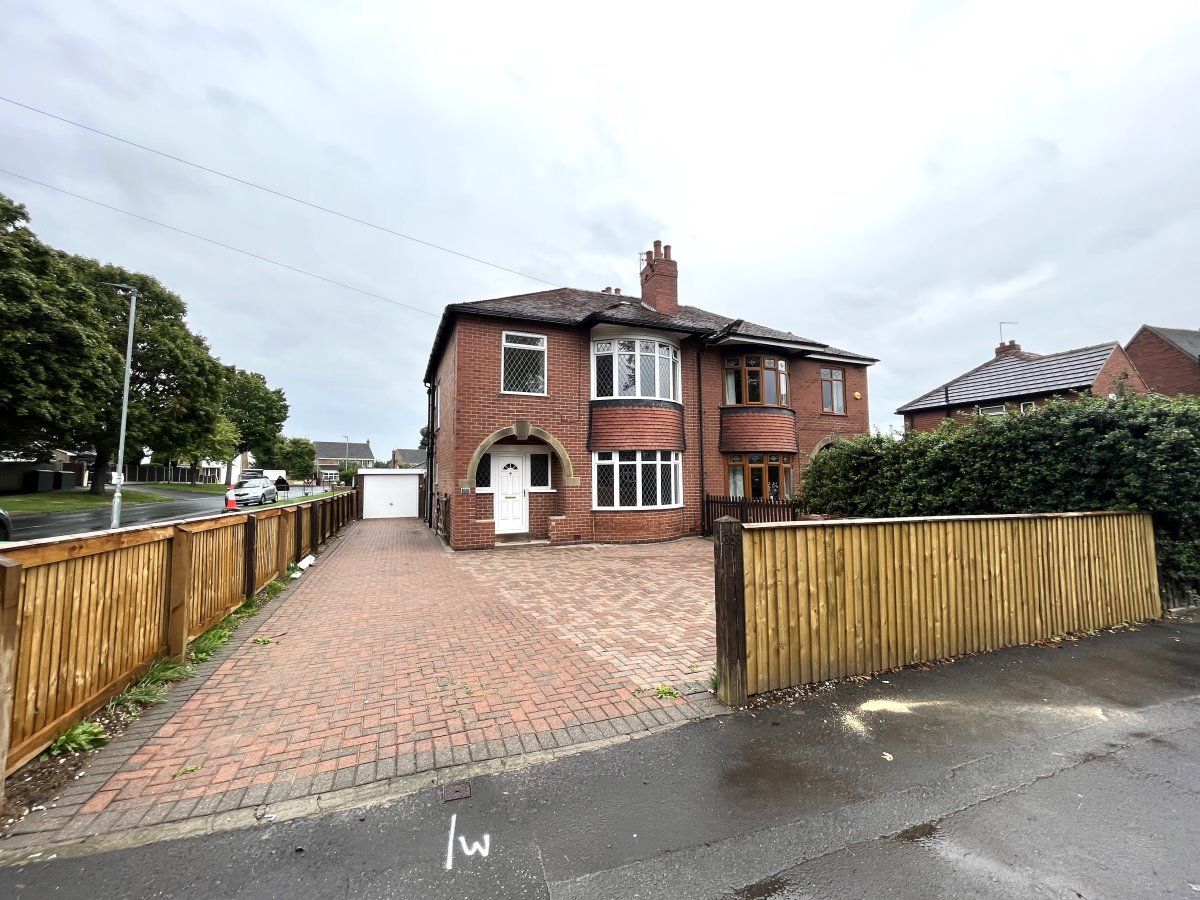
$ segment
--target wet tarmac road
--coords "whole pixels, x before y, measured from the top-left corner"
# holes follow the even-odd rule
[[[933,670],[906,670],[770,708],[711,719],[600,750],[472,781],[472,797],[444,804],[432,788],[376,806],[75,858],[65,858],[0,870],[0,894],[16,897],[419,897],[684,898],[1193,896],[1200,881],[1200,856],[1194,850],[1200,810],[1200,625],[1161,624],[1054,648],[1023,648],[984,655]]]
[[[171,501],[122,506],[122,526],[148,524],[219,513],[223,508],[225,495],[196,493],[173,490],[167,487],[130,484],[128,489],[172,497]],[[111,519],[110,507],[77,511],[13,516],[12,520],[14,541],[62,536],[108,529]],[[298,491],[292,491],[291,496],[297,496]]]

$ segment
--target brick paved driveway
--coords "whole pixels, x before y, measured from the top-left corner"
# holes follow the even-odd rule
[[[512,549],[452,554],[420,523],[410,519],[359,521],[269,618],[249,623],[270,645],[246,640],[90,798],[72,824],[74,833],[95,832],[268,803],[434,768],[627,734],[712,712],[711,696],[687,693],[706,686],[714,655],[711,545],[697,538],[658,545]],[[654,689],[666,683],[685,693],[681,699],[659,699]]]

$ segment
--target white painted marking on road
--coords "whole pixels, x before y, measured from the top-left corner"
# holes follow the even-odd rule
[[[483,833],[481,841],[474,841],[469,844],[463,836],[457,836],[463,854],[469,858],[478,855],[483,858],[487,858],[490,851],[490,833]],[[452,814],[451,818],[445,863],[445,869],[448,871],[453,869],[454,845],[456,830],[457,814]]]

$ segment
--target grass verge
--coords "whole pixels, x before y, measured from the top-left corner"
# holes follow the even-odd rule
[[[102,496],[91,495],[86,489],[73,489],[61,491],[0,496],[0,507],[14,517],[26,515],[109,508],[112,504],[112,493],[108,492]],[[170,497],[128,489],[122,489],[122,505],[127,506],[171,501]]]

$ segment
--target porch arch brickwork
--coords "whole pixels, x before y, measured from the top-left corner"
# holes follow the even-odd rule
[[[581,479],[574,472],[574,468],[569,454],[564,445],[547,430],[533,425],[527,420],[517,420],[513,425],[494,431],[479,443],[470,459],[464,478],[459,481],[460,488],[473,489],[476,482],[477,469],[482,456],[497,442],[507,437],[514,437],[519,440],[524,441],[532,437],[541,440],[553,449],[558,458],[562,473],[562,486],[567,487],[578,487]]]

